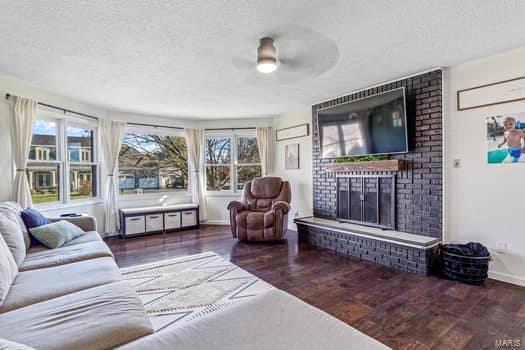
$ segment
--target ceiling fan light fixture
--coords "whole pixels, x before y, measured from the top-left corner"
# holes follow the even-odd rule
[[[257,64],[257,70],[262,73],[269,73],[273,72],[277,69],[277,65],[275,61],[270,61],[266,62],[261,60]]]
[[[260,38],[259,45],[257,52],[257,70],[262,73],[271,73],[277,69],[277,51],[274,45],[273,39],[268,37]]]

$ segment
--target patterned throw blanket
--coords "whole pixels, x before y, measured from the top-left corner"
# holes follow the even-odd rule
[[[274,287],[235,265],[213,252],[208,252],[200,254],[188,256],[120,269],[125,279],[132,283],[143,303],[156,331],[169,327],[176,327],[188,322],[202,318],[209,314],[219,310],[247,300]]]

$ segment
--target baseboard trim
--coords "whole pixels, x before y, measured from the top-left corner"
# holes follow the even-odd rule
[[[201,225],[228,225],[230,224],[229,220],[208,220],[201,222]]]
[[[489,271],[488,274],[489,278],[500,281],[520,286],[524,286],[525,288],[525,278],[508,274],[504,273],[498,272]]]

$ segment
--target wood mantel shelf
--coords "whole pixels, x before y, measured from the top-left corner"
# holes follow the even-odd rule
[[[398,171],[402,170],[403,166],[403,160],[391,159],[389,160],[382,160],[370,161],[354,162],[336,163],[332,163],[326,164],[326,172],[359,172],[382,171]]]

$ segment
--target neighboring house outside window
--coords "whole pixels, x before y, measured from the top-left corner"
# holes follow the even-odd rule
[[[244,184],[256,177],[261,176],[261,164],[255,135],[243,134],[238,134],[224,136],[219,134],[208,134],[205,139],[205,156],[206,192],[240,192],[244,188]]]
[[[95,186],[97,174],[97,164],[94,157],[95,143],[95,130],[75,125],[68,125],[67,130],[67,146],[69,158],[70,169],[69,173],[70,193],[72,199],[76,199],[87,198],[96,196],[96,186]]]
[[[188,164],[187,160],[188,152],[184,138],[180,132],[163,132],[156,131],[140,132],[130,129],[124,135],[119,157],[119,189],[121,194],[133,194],[178,191],[184,192],[188,191]]]
[[[27,175],[33,201],[35,205],[47,203],[58,202],[67,203],[72,200],[94,198],[98,197],[98,158],[96,152],[96,126],[92,123],[70,118],[55,118],[47,113],[40,113],[33,128],[33,133],[27,169]],[[67,153],[67,157],[62,156]],[[69,182],[69,186],[64,185]]]

